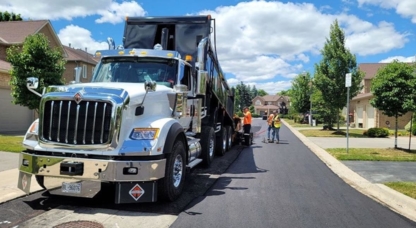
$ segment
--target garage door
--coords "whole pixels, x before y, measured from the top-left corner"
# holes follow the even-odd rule
[[[362,127],[363,121],[363,108],[361,107],[357,107],[357,127],[358,127],[362,128],[363,126]]]
[[[6,89],[0,89],[0,132],[5,133],[3,132],[24,133],[28,129],[33,120],[33,111],[31,111],[27,108],[22,106],[11,103],[12,99],[11,94],[10,96],[11,91]]]
[[[371,128],[375,127],[374,110],[374,108],[370,105],[366,107],[367,119],[366,124],[367,122],[367,128]]]

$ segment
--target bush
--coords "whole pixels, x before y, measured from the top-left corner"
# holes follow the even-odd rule
[[[369,128],[367,131],[367,135],[370,137],[385,137],[389,136],[389,130],[386,128]]]
[[[368,131],[366,129],[363,133],[364,136],[367,136],[368,135]]]
[[[260,117],[261,117],[261,115],[254,113],[252,115],[253,118]]]

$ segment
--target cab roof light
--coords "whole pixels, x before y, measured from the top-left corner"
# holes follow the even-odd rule
[[[185,61],[189,62],[192,61],[192,56],[190,55],[186,55],[185,57]]]

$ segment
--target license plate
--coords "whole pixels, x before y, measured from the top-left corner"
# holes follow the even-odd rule
[[[82,187],[81,183],[67,183],[63,182],[62,185],[62,192],[67,193],[71,193],[80,194],[81,192],[81,187]]]

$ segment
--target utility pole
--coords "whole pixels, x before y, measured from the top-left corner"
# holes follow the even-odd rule
[[[347,129],[346,133],[347,139],[347,155],[349,152],[349,99],[350,101],[349,96],[351,95],[349,95],[351,84],[351,73],[347,73],[346,76],[346,81],[345,81],[347,89]]]

